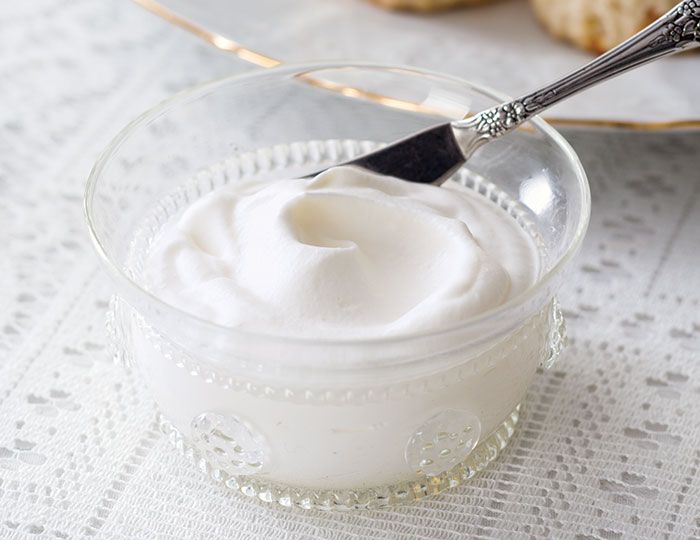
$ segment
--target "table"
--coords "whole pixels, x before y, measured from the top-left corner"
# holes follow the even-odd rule
[[[0,250],[0,538],[473,538],[545,536],[590,539],[700,537],[700,310],[700,173],[700,131],[665,133],[565,130],[588,170],[593,194],[593,213],[589,236],[560,297],[569,325],[571,344],[555,369],[538,374],[526,402],[524,418],[511,445],[492,467],[467,485],[430,501],[389,511],[355,514],[306,513],[263,505],[214,485],[173,450],[154,425],[154,406],[136,377],[113,365],[105,349],[104,313],[111,291],[90,248],[80,205],[85,179],[98,152],[128,120],[163,97],[198,82],[254,68],[209,47],[127,2],[116,0],[39,0],[0,7]]]

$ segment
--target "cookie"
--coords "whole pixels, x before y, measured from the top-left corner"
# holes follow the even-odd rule
[[[675,6],[678,0],[530,0],[537,16],[542,23],[552,34],[593,52],[602,53],[612,48],[642,29]]]

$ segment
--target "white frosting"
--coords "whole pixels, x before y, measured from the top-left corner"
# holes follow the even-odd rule
[[[219,324],[280,335],[294,335],[354,338],[408,334],[438,329],[494,308],[531,286],[539,274],[539,256],[533,242],[511,216],[484,197],[451,181],[443,187],[415,184],[349,167],[340,167],[324,172],[315,178],[232,184],[214,191],[194,202],[179,218],[168,223],[154,241],[144,268],[145,285],[157,296],[182,309]]]

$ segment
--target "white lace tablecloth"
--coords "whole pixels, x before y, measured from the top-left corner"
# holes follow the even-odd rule
[[[0,5],[0,538],[431,538],[544,536],[591,539],[700,537],[700,232],[700,133],[566,132],[588,169],[593,191],[593,217],[588,239],[560,298],[569,320],[572,343],[555,369],[538,375],[527,400],[524,419],[511,445],[493,466],[466,486],[414,506],[373,513],[330,515],[270,507],[223,490],[178,456],[154,427],[154,407],[138,380],[113,365],[105,352],[104,313],[110,289],[98,268],[83,225],[81,199],[86,176],[98,152],[125,122],[164,96],[201,81],[250,68],[200,43],[129,3],[118,0],[34,0]]]

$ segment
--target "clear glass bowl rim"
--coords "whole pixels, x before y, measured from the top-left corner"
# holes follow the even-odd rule
[[[539,117],[534,118],[528,122],[555,144],[567,159],[568,164],[577,176],[581,202],[574,237],[566,250],[546,273],[532,286],[499,306],[463,321],[431,331],[386,337],[352,338],[332,338],[278,335],[270,333],[257,332],[224,326],[199,317],[165,302],[142,287],[128,276],[108,254],[100,239],[94,223],[92,200],[103,170],[120,147],[133,133],[178,106],[204,96],[220,87],[275,73],[284,74],[309,74],[317,71],[348,68],[369,69],[402,72],[449,81],[465,86],[468,91],[479,94],[497,103],[509,101],[509,96],[488,87],[453,76],[416,67],[357,61],[347,62],[288,63],[277,67],[223,77],[191,87],[175,94],[142,113],[124,127],[101,152],[88,177],[83,202],[83,209],[91,241],[101,264],[116,284],[156,305],[161,310],[175,316],[191,325],[236,339],[273,341],[279,344],[339,346],[376,345],[399,343],[429,337],[433,338],[464,330],[471,326],[483,325],[535,297],[564,269],[579,250],[589,223],[591,206],[590,189],[585,171],[575,151],[561,134]]]

